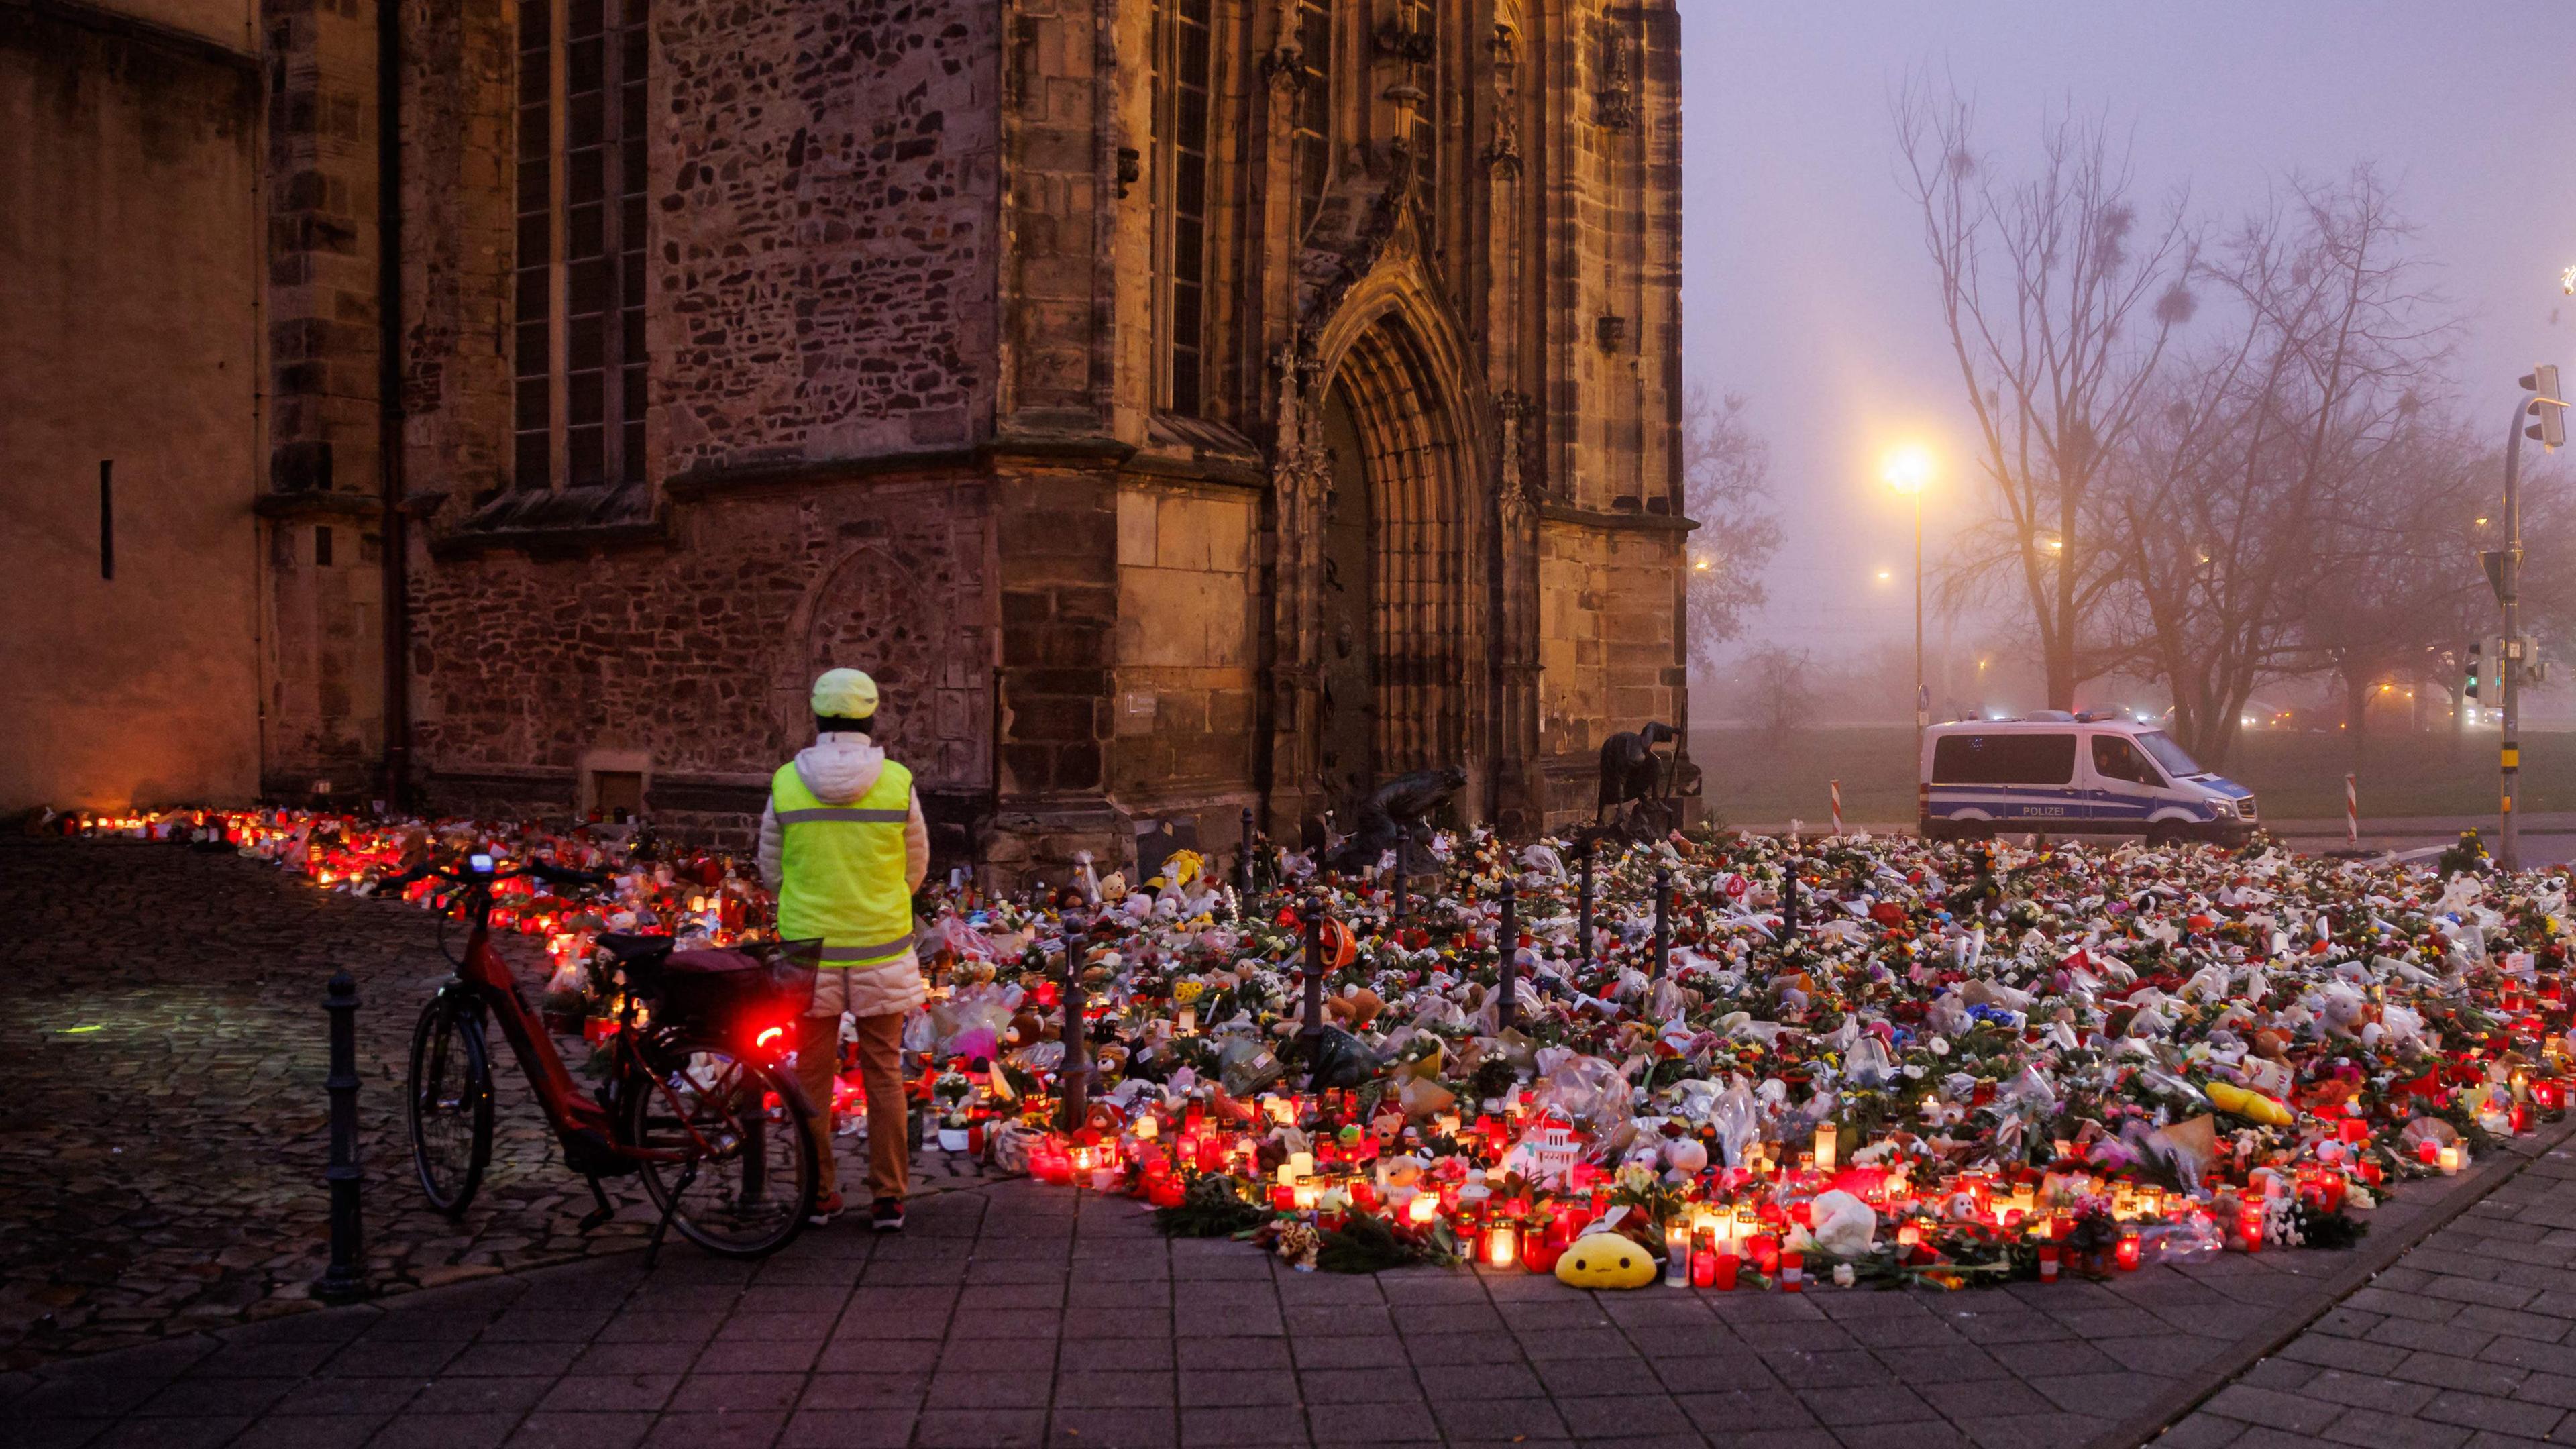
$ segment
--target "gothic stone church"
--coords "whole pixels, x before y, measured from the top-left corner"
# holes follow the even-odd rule
[[[5,537],[7,571],[42,639],[11,644],[7,731],[29,742],[0,804],[410,795],[443,812],[641,808],[676,829],[739,830],[775,764],[808,738],[807,682],[830,664],[873,671],[889,699],[881,738],[917,770],[946,849],[1024,875],[1087,847],[1115,860],[1139,822],[1188,820],[1221,848],[1247,805],[1279,830],[1406,770],[1463,765],[1459,814],[1521,831],[1590,814],[1595,752],[1608,732],[1684,717],[1678,20],[1674,2],[1528,5],[1518,0],[383,0],[51,0],[0,18],[0,188],[31,203],[0,239],[0,264],[61,294],[12,304],[0,400],[46,417],[0,445],[60,516]],[[87,552],[93,476],[102,556]]]

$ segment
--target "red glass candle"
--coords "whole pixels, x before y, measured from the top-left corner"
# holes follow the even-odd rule
[[[1717,1255],[1713,1283],[1709,1285],[1720,1291],[1732,1291],[1736,1288],[1740,1269],[1740,1259],[1734,1252],[1722,1252]]]
[[[1779,1282],[1781,1291],[1788,1293],[1803,1293],[1804,1283],[1803,1253],[1786,1252],[1779,1255]]]
[[[2053,1241],[2042,1244],[2038,1251],[2040,1281],[2045,1284],[2057,1282],[2059,1278],[2062,1252],[2059,1245]]]
[[[2142,1240],[2137,1228],[2126,1228],[2122,1233],[2115,1247],[2115,1262],[2121,1271],[2134,1271],[2140,1266],[2142,1251]]]
[[[1745,1249],[1758,1270],[1766,1274],[1779,1272],[1782,1259],[1778,1237],[1768,1233],[1754,1235],[1745,1240]]]

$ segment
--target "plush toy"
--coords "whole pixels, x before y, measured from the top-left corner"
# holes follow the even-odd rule
[[[2296,1114],[2283,1103],[2268,1096],[2226,1083],[2213,1081],[2204,1088],[2212,1104],[2222,1111],[2268,1125],[2287,1126],[2296,1122]]]
[[[1654,1283],[1661,1273],[1654,1256],[1635,1240],[1615,1231],[1595,1231],[1582,1236],[1558,1259],[1553,1273],[1562,1283],[1581,1289],[1635,1289]]]

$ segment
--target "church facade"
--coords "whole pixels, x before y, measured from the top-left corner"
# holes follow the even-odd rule
[[[882,742],[916,769],[945,849],[1012,876],[1051,872],[1081,848],[1113,861],[1143,822],[1186,822],[1220,848],[1247,807],[1278,831],[1414,769],[1464,767],[1459,813],[1523,832],[1589,814],[1600,740],[1651,719],[1686,725],[1680,346],[1679,48],[1674,3],[1521,6],[1516,0],[773,0],[494,0],[362,7],[268,0],[247,34],[262,166],[255,483],[242,511],[259,533],[261,780],[270,794],[406,795],[445,811],[641,809],[674,828],[726,832],[757,815],[769,770],[809,736],[805,687],[824,666],[865,667],[883,688]]]

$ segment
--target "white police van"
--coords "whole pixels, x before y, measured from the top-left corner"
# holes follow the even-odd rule
[[[2201,769],[2162,729],[2141,722],[2047,710],[2017,720],[1964,722],[1929,727],[1922,739],[1918,796],[1923,834],[1930,839],[1988,839],[2001,830],[2057,833],[2144,834],[2153,843],[2192,839],[2240,843],[2253,829],[2257,810],[2251,790]]]

